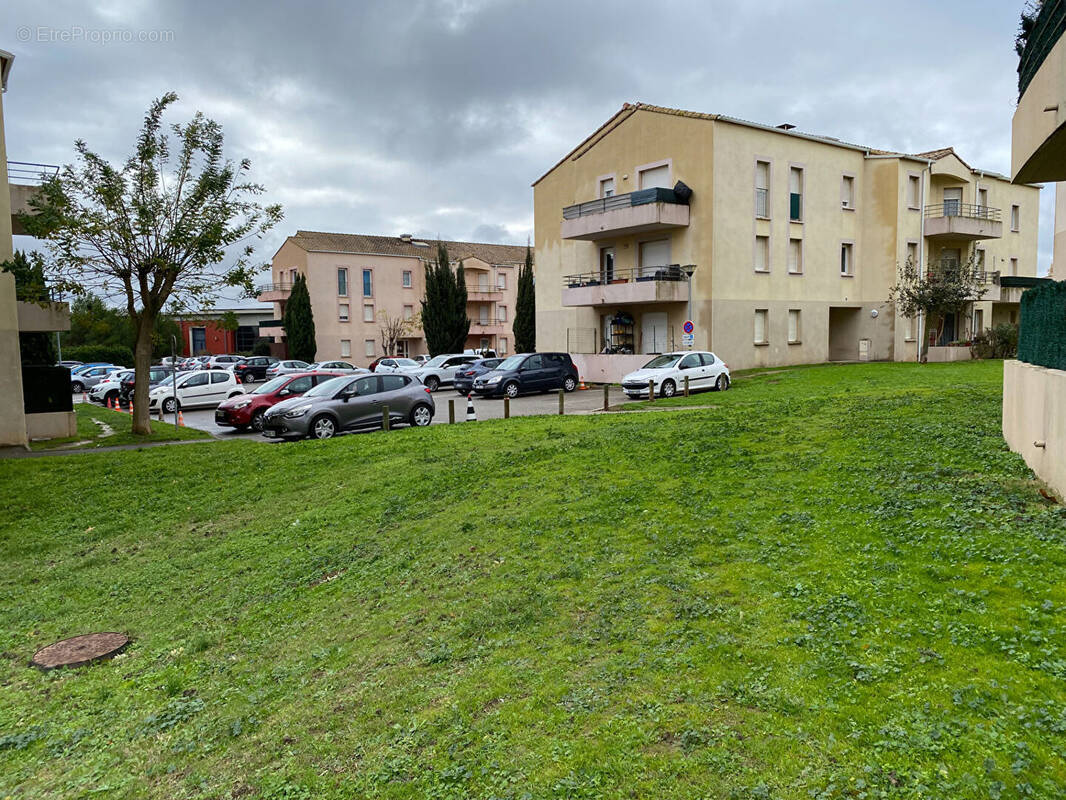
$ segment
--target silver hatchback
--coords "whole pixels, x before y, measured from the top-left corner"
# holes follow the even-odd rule
[[[340,376],[319,384],[301,396],[280,402],[266,411],[263,421],[263,435],[269,438],[297,439],[305,437],[327,439],[345,431],[382,426],[383,406],[388,406],[390,424],[403,423],[418,427],[427,426],[432,422],[435,406],[432,396],[424,385],[413,376],[401,374]]]

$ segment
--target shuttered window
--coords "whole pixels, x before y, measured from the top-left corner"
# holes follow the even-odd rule
[[[769,236],[755,236],[754,268],[756,272],[770,272],[769,244]]]
[[[754,317],[754,344],[766,344],[768,341],[767,337],[768,319],[768,309],[756,309]]]
[[[796,167],[791,167],[789,176],[790,208],[790,220],[795,221],[801,221],[803,212],[803,169]]]

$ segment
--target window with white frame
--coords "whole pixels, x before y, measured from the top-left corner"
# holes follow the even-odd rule
[[[789,171],[789,217],[791,221],[803,221],[803,189],[804,177],[802,168],[793,166]]]
[[[788,343],[795,344],[800,342],[800,318],[801,312],[797,309],[790,309],[788,313]]]
[[[363,290],[363,297],[373,297],[373,287],[372,270],[368,269],[364,269],[362,272]]]
[[[770,172],[771,166],[769,161],[757,160],[755,170],[755,216],[759,218],[770,218],[769,188],[770,182]]]
[[[499,337],[498,342],[498,355],[505,355],[508,351],[508,341],[507,337]]]
[[[663,164],[658,166],[646,168],[639,171],[639,189],[660,188],[670,188],[671,184],[670,179],[670,164]]]
[[[1009,262],[1010,266],[1010,276],[1018,276],[1018,258],[1012,257]]]
[[[409,321],[413,319],[414,315],[414,309],[413,305],[403,305],[403,319]]]
[[[338,307],[338,315],[339,321],[344,322],[348,322],[350,318],[350,309],[349,304],[345,303],[341,303]]]
[[[346,339],[342,339],[340,342],[340,354],[342,358],[351,357],[351,340]]]
[[[375,339],[365,339],[365,355],[368,357],[373,357],[375,354]]]
[[[790,238],[788,245],[788,272],[791,274],[802,274],[803,270],[803,244],[802,239]]]
[[[297,278],[298,272],[297,268],[291,268],[289,272],[290,272],[290,285],[294,284]]]
[[[348,295],[348,272],[347,268],[337,268],[338,290],[338,295],[343,297]]]
[[[599,198],[607,198],[613,196],[615,193],[615,185],[614,176],[606,178],[600,179],[599,184]]]
[[[918,244],[915,242],[908,242],[906,248],[906,256],[907,262],[915,268],[917,268],[919,264]]]
[[[412,271],[404,270],[402,273],[402,288],[412,288]]]
[[[840,272],[841,276],[851,276],[854,274],[853,255],[853,243],[842,243],[840,254]]]
[[[911,209],[920,209],[921,195],[921,191],[920,176],[914,175],[908,176],[908,207]]]
[[[1011,231],[1016,232],[1020,231],[1020,206],[1015,204],[1011,206]]]
[[[370,304],[364,304],[363,322],[373,322],[375,318],[374,305]]]
[[[497,321],[501,323],[506,323],[508,318],[507,306],[503,305],[497,305]]]
[[[497,288],[500,290],[507,290],[507,274],[504,272],[497,272]]]
[[[754,315],[754,344],[761,345],[768,343],[768,309],[756,309]]]
[[[905,341],[914,341],[915,337],[915,317],[906,317],[905,330]]]
[[[855,210],[855,180],[854,176],[848,175],[843,175],[841,186],[841,205],[843,209]]]
[[[756,272],[770,272],[770,255],[769,236],[757,235],[755,239],[754,268]]]

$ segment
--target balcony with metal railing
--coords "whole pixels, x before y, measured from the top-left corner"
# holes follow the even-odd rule
[[[261,284],[256,287],[256,294],[258,302],[281,302],[287,300],[291,293],[293,285],[292,281],[285,281],[281,281]]]
[[[689,209],[687,198],[683,199],[671,188],[651,188],[598,199],[564,207],[561,234],[562,239],[595,240],[651,231],[669,230],[680,227],[687,227],[689,223]]]
[[[58,174],[60,166],[29,162],[7,161],[8,182],[11,202],[12,232],[16,235],[27,234],[19,215],[28,215],[32,213],[30,198],[37,192],[40,185]]]
[[[591,306],[686,302],[688,298],[688,274],[694,268],[690,265],[646,266],[629,269],[611,269],[565,276],[562,297],[562,306]]]
[[[949,200],[940,204],[928,205],[924,207],[924,234],[927,238],[938,239],[955,239],[970,241],[998,238],[1002,237],[1002,222],[1000,209],[982,205],[969,204],[954,200]]]

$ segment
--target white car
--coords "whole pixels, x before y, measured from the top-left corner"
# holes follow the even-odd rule
[[[120,370],[109,375],[102,381],[96,384],[89,392],[89,400],[99,402],[105,405],[112,401],[118,400],[120,395],[120,387],[122,379],[133,372],[132,370]]]
[[[311,365],[304,361],[291,359],[279,361],[267,368],[266,375],[268,379],[281,375],[310,371]]]
[[[244,357],[233,355],[218,355],[209,357],[204,363],[204,369],[224,369],[232,371],[235,365],[245,361]]]
[[[405,358],[390,358],[382,358],[373,369],[374,373],[383,373],[410,372],[419,368],[420,366],[419,362],[413,359]]]
[[[231,371],[218,369],[206,369],[184,374],[178,374],[176,390],[168,381],[166,385],[161,384],[152,389],[149,395],[149,405],[152,412],[162,408],[163,412],[169,414],[175,411],[174,398],[176,392],[178,408],[191,408],[214,407],[226,399],[245,393]]]
[[[630,398],[648,397],[649,381],[654,381],[656,396],[671,397],[682,390],[687,376],[690,390],[715,389],[721,391],[729,389],[731,379],[728,366],[709,351],[681,351],[656,356],[640,369],[625,376],[622,380],[623,391]]]
[[[420,368],[404,372],[418,377],[431,392],[443,385],[449,385],[453,384],[455,374],[459,367],[477,360],[479,356],[471,354],[446,354],[433,357]]]
[[[362,373],[369,374],[370,371],[364,368],[358,367],[348,362],[342,361],[323,361],[311,364],[307,368],[308,371],[322,371],[341,374],[355,374]]]

